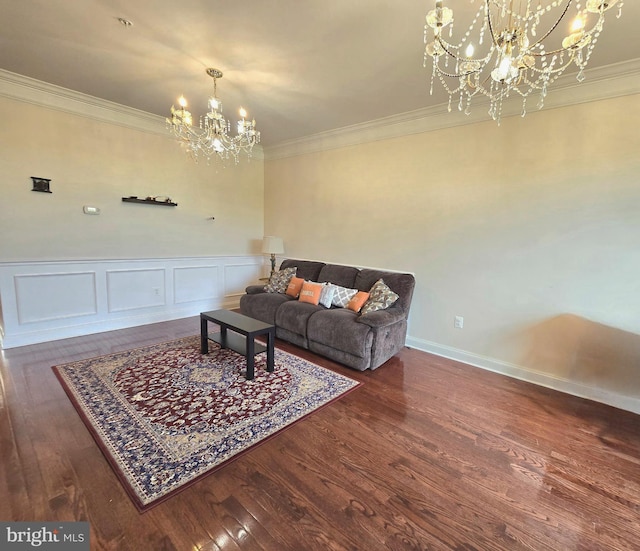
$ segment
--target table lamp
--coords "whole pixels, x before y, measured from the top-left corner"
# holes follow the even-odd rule
[[[275,272],[276,254],[284,254],[284,247],[282,238],[273,236],[264,236],[263,241],[262,252],[266,254],[270,254],[271,264],[271,276]]]

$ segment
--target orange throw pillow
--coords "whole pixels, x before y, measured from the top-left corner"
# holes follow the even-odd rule
[[[304,278],[293,277],[289,283],[286,290],[286,294],[295,298],[298,298],[304,282]]]
[[[323,286],[322,284],[305,281],[302,285],[302,288],[300,292],[299,299],[300,302],[308,303],[318,305],[322,290]]]
[[[362,291],[358,291],[355,296],[351,299],[347,305],[347,308],[352,310],[357,313],[359,312],[369,297],[369,293]]]

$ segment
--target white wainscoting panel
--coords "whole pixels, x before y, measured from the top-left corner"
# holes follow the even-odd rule
[[[262,265],[257,266],[254,264],[244,264],[239,263],[235,264],[227,264],[224,268],[224,297],[238,297],[244,294],[246,287],[251,284],[257,284],[262,270]]]
[[[247,285],[258,283],[264,268],[263,256],[258,255],[230,256],[119,260],[84,260],[0,262],[0,339],[3,348],[8,348],[180,318],[196,316],[201,312],[222,308],[236,308],[240,297]],[[194,334],[198,333],[200,324],[194,324]]]
[[[204,298],[209,299],[214,299],[220,296],[219,267],[215,266],[199,266],[179,267],[174,270],[174,304],[180,304],[197,301]]]
[[[85,316],[97,313],[97,304],[95,272],[70,272],[68,273],[19,274],[14,277],[17,312],[18,319],[21,324],[54,320],[59,320],[72,317]]]
[[[165,270],[160,268],[154,269],[135,269],[107,271],[107,286],[108,312],[120,312],[128,310],[161,306],[165,305]]]

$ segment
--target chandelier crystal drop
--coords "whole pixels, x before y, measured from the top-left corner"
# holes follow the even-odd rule
[[[453,42],[454,13],[451,8],[444,6],[443,0],[436,0],[434,9],[427,13],[424,37],[425,44],[424,65],[432,58],[430,93],[433,94],[434,81],[439,81],[449,95],[449,112],[453,101],[461,111],[469,116],[472,98],[485,95],[489,101],[489,115],[500,124],[504,101],[511,96],[520,96],[522,100],[522,117],[526,115],[527,97],[539,92],[538,110],[542,108],[549,88],[569,67],[576,66],[578,82],[585,80],[584,72],[603,29],[606,11],[616,6],[619,18],[625,0],[483,0],[472,21],[459,42]]]
[[[225,161],[232,157],[237,165],[241,152],[251,157],[253,146],[260,142],[260,132],[256,130],[255,120],[248,120],[246,111],[241,107],[239,111],[241,119],[237,123],[237,136],[230,136],[231,125],[222,114],[222,103],[217,96],[217,79],[222,78],[223,73],[217,69],[209,68],[205,71],[214,81],[213,93],[208,102],[209,111],[200,118],[198,127],[193,125],[193,118],[191,114],[186,108],[187,102],[183,96],[178,99],[179,107],[171,106],[171,118],[166,119],[167,128],[173,133],[187,151],[196,161],[201,157],[208,159],[216,156]]]

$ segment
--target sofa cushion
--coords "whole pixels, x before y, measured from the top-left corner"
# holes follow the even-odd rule
[[[275,325],[292,333],[303,336],[306,340],[309,318],[317,312],[322,311],[326,311],[322,306],[301,302],[298,300],[291,300],[280,305],[275,314]]]
[[[273,273],[270,278],[265,288],[266,293],[285,293],[291,280],[296,274],[296,267],[289,267],[291,268],[282,269]]]
[[[361,312],[357,319],[358,323],[363,323],[375,328],[385,327],[391,325],[396,324],[406,319],[406,316],[403,309],[394,305],[386,309],[370,312],[364,314]]]
[[[334,348],[361,358],[366,357],[371,346],[373,337],[371,327],[365,324],[357,322],[358,315],[351,310],[339,308],[338,309],[322,310],[312,315],[308,320],[307,339],[318,343],[327,344]]]
[[[363,306],[361,312],[363,314],[380,310],[384,310],[396,302],[399,297],[399,295],[394,292],[387,286],[381,277],[373,286],[370,291],[368,300],[366,302]]]
[[[297,268],[296,276],[309,281],[318,281],[318,276],[321,270],[325,265],[325,263],[321,262],[287,259],[281,263],[280,269],[295,267]]]
[[[276,312],[282,304],[291,301],[297,302],[293,298],[285,294],[277,293],[270,293],[262,292],[258,294],[245,294],[240,299],[240,311],[242,314],[269,324],[275,325]]]
[[[321,270],[319,275],[317,281],[322,282],[329,282],[348,288],[353,288],[354,286],[356,277],[359,271],[358,269],[354,267],[331,264],[326,264]]]

